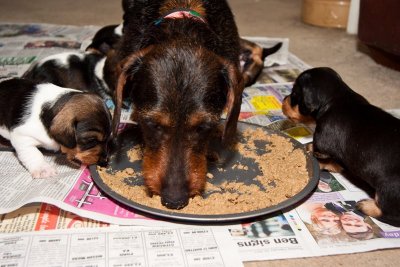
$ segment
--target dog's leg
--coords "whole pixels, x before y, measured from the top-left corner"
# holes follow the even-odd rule
[[[343,172],[343,167],[341,166],[337,163],[332,160],[327,161],[321,160],[319,162],[320,169],[329,171],[330,172],[339,173]]]
[[[43,155],[36,146],[36,142],[30,138],[26,137],[21,137],[19,138],[12,138],[11,142],[16,151],[18,158],[21,162],[29,171],[33,178],[46,178],[54,176],[57,174],[57,170],[47,162],[45,160]]]
[[[317,151],[313,148],[315,147],[313,143],[308,143],[310,144],[306,145],[306,149],[308,152],[312,152],[313,154],[317,159],[321,170],[326,170],[330,172],[340,173],[343,172],[343,167],[333,160],[329,155]]]
[[[342,173],[343,171],[343,167],[336,162],[331,158],[326,155],[322,154],[316,154],[314,151],[314,155],[317,159],[321,170],[326,170],[330,172],[338,173]]]
[[[400,228],[400,209],[398,205],[400,198],[399,193],[400,187],[400,183],[396,182],[391,182],[393,183],[388,183],[383,186],[378,188],[375,195],[375,199],[368,199],[359,201],[356,205],[357,209],[369,216],[374,217],[381,221],[392,225]],[[387,178],[391,181],[398,181],[399,176],[393,176]]]

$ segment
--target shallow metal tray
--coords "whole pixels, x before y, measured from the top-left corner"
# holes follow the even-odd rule
[[[293,144],[295,148],[303,149],[306,156],[307,164],[307,168],[309,175],[309,182],[302,190],[292,197],[275,205],[260,209],[248,212],[216,215],[199,215],[177,212],[173,210],[169,211],[162,210],[146,206],[130,200],[115,192],[105,184],[97,171],[96,166],[90,166],[90,171],[95,184],[107,195],[113,199],[133,209],[148,215],[158,218],[195,223],[203,223],[228,222],[245,220],[266,215],[289,208],[302,200],[311,193],[318,183],[319,177],[319,166],[317,160],[307,153],[303,145],[297,141],[280,132],[256,125],[240,122],[238,125],[238,131],[241,132],[248,128],[253,128],[261,127],[267,134],[275,134],[289,138]],[[253,179],[260,173],[258,166],[252,159],[245,157],[239,153],[223,148],[216,143],[211,145],[217,151],[222,159],[217,162],[209,162],[208,172],[215,176],[207,181],[217,186],[225,181],[242,182],[246,184],[255,184],[263,190],[262,185]],[[111,158],[109,170],[114,171],[123,170],[127,168],[132,168],[137,172],[141,172],[141,161],[130,162],[127,155],[127,151],[140,141],[140,133],[137,127],[133,126],[131,128],[121,133],[119,137],[121,141],[118,153],[114,154]],[[130,179],[125,179],[128,186],[144,184],[142,177],[134,178]],[[264,148],[267,141],[261,141],[257,144],[257,153],[268,153]],[[250,167],[246,170],[231,167],[238,163]],[[239,138],[239,142],[245,142],[244,138]],[[224,172],[219,171],[220,167],[224,169]],[[207,193],[202,196],[208,198]]]

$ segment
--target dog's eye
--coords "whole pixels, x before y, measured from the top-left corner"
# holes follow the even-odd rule
[[[83,150],[87,150],[92,148],[96,146],[100,143],[99,140],[98,140],[94,138],[92,138],[83,140],[82,141],[80,145],[80,148]]]
[[[145,120],[144,123],[145,127],[149,129],[150,130],[159,131],[163,130],[163,126],[151,120]]]
[[[193,130],[198,134],[204,134],[210,131],[212,127],[210,124],[206,123],[202,123],[202,124],[197,125],[193,127]]]

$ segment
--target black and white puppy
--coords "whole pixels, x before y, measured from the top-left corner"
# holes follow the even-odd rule
[[[37,83],[51,83],[61,87],[72,88],[87,92],[92,92],[97,94],[104,98],[111,97],[111,92],[105,78],[105,74],[104,67],[106,59],[105,55],[95,52],[80,52],[66,52],[53,55],[47,57],[34,63],[23,75],[22,78],[30,80]]]
[[[20,161],[28,170],[34,178],[44,178],[56,175],[56,169],[47,163],[38,147],[54,151],[60,150],[67,155],[68,160],[76,163],[88,165],[97,163],[102,164],[106,163],[107,154],[106,147],[111,131],[111,114],[100,97],[94,94],[57,86],[49,83],[39,84],[28,80],[16,78],[0,82],[0,135],[9,140],[14,148]]]
[[[367,215],[374,217],[382,221],[400,227],[400,120],[379,108],[370,104],[366,99],[352,90],[335,71],[329,68],[315,68],[303,72],[296,80],[291,94],[283,100],[283,113],[295,122],[305,122],[316,121],[316,127],[313,139],[313,152],[316,158],[322,163],[322,168],[339,172],[342,167],[349,174],[366,182],[375,190],[375,199],[364,200],[357,202],[357,208]]]
[[[103,27],[97,31],[92,40],[91,43],[85,50],[95,52],[106,56],[109,52],[116,49],[119,42],[123,34],[123,24],[118,24],[120,25],[114,24],[116,25],[108,25]]]

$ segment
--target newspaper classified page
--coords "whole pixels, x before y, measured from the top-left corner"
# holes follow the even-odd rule
[[[28,233],[22,233],[10,235],[0,235],[0,266],[27,266],[31,267],[62,266],[173,266],[224,266],[228,267],[243,266],[235,247],[230,241],[228,232],[222,228],[211,228],[201,227],[195,228],[141,229],[129,227],[121,227],[117,229],[110,228],[92,229],[76,229]]]

